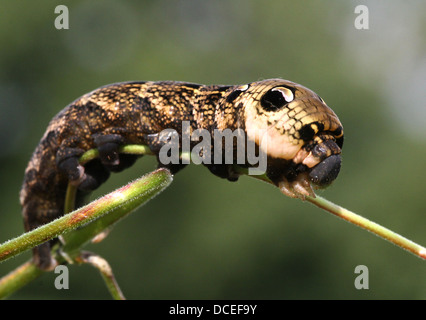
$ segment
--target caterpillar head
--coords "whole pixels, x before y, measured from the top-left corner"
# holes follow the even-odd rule
[[[284,193],[292,197],[314,196],[311,184],[316,188],[323,188],[329,185],[337,178],[341,164],[341,151],[343,144],[343,127],[335,113],[328,107],[322,98],[309,89],[293,82],[279,79],[272,79],[249,84],[246,90],[246,101],[244,101],[245,125],[248,139],[255,142],[268,158],[267,175]]]

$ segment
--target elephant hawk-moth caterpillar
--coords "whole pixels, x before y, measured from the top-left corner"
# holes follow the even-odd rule
[[[237,86],[207,85],[171,81],[153,82],[124,82],[101,87],[77,99],[56,115],[49,124],[26,169],[20,196],[25,229],[32,230],[63,215],[66,189],[69,182],[79,188],[77,202],[108,179],[110,172],[118,172],[132,165],[138,156],[118,153],[119,146],[130,144],[145,144],[157,155],[166,142],[158,137],[163,130],[172,129],[182,136],[182,122],[187,121],[191,131],[206,130],[211,133],[228,129],[243,132],[245,141],[250,141],[267,156],[266,176],[290,197],[302,197],[313,194],[311,186],[324,187],[330,184],[338,175],[341,163],[341,150],[343,143],[343,127],[336,115],[317,94],[305,87],[290,81],[279,79],[270,79]],[[47,242],[33,249],[34,262],[42,269],[49,269],[54,265],[50,253],[51,243]],[[232,181],[237,180],[239,175],[233,169],[233,164],[212,162],[203,164],[214,174]],[[98,148],[100,157],[81,166],[78,159],[86,150]],[[159,166],[169,168],[174,174],[187,164],[181,163],[163,164],[159,160]],[[263,132],[262,141],[257,132]],[[250,167],[249,162],[241,164]],[[262,143],[266,137],[267,144]]]

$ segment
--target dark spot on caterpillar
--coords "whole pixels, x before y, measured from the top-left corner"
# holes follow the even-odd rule
[[[232,103],[242,92],[242,91],[237,89],[230,93],[226,99],[226,100],[228,103]]]
[[[271,89],[266,93],[265,93],[261,99],[261,105],[264,110],[269,111],[275,111],[281,108],[285,105],[287,104],[287,102],[284,97],[282,93],[278,90]]]
[[[200,88],[201,85],[192,83],[184,83],[184,86],[191,88],[196,89]]]
[[[306,142],[312,140],[315,134],[324,130],[324,125],[321,123],[317,122],[313,122],[313,123],[305,125],[299,130],[300,138],[304,141]],[[313,127],[315,124],[317,127],[317,131],[315,131]]]
[[[334,131],[333,130],[333,135],[340,138],[338,138],[336,140],[336,144],[341,148],[343,147],[344,137],[344,136],[342,134],[343,129],[341,128],[343,127],[339,127],[339,128]],[[342,135],[343,136],[340,137],[339,136],[341,135]]]
[[[341,137],[337,139],[336,140],[336,144],[341,148],[343,147],[344,137],[343,135],[342,137]]]
[[[300,137],[304,142],[312,140],[313,137],[315,133],[314,129],[312,128],[310,124],[308,125],[304,125],[299,131]]]

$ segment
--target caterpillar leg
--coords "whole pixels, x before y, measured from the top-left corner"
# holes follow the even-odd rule
[[[187,164],[183,162],[182,157],[179,153],[180,151],[179,144],[180,146],[179,137],[176,132],[171,132],[167,134],[149,134],[145,135],[144,139],[150,150],[156,154],[158,163],[158,168],[165,168],[169,170],[173,174],[175,174],[187,166]],[[166,144],[170,144],[171,148],[165,148],[168,150],[164,156],[161,151],[161,150]],[[167,163],[163,161],[162,156],[166,157]],[[169,154],[173,152],[177,154]]]
[[[123,154],[118,153],[120,146],[124,144],[125,140],[120,134],[107,134],[103,133],[93,135],[93,139],[95,146],[99,152],[99,159],[95,159],[85,164],[84,166],[79,163],[79,158],[84,152],[82,149],[66,145],[70,142],[65,140],[57,153],[56,159],[59,170],[66,174],[71,184],[73,184],[83,191],[92,191],[96,189],[109,178],[110,172],[119,172],[133,165],[138,157],[137,155]]]
[[[95,145],[99,152],[99,157],[103,165],[108,168],[112,171],[120,164],[119,153],[119,148],[124,142],[124,138],[117,134],[97,134],[93,136]]]
[[[110,174],[109,170],[103,166],[99,159],[95,159],[85,164],[84,169],[84,177],[78,186],[79,190],[88,192],[92,191],[96,189],[109,178]]]
[[[233,169],[233,165],[225,164],[208,164],[204,165],[210,170],[210,172],[219,177],[222,178],[226,179],[232,182],[237,181],[239,178],[240,174],[234,171]]]
[[[56,161],[58,169],[62,172],[67,175],[70,182],[71,183],[77,186],[85,179],[85,171],[83,166],[79,164],[79,157],[84,153],[82,149],[76,148],[60,148],[57,153],[56,157]]]
[[[95,145],[99,152],[99,156],[100,160],[105,168],[112,172],[120,172],[125,169],[133,165],[136,160],[137,160],[138,156],[129,154],[120,154],[119,149],[126,141],[122,135],[113,133],[109,134],[105,133],[93,135]]]

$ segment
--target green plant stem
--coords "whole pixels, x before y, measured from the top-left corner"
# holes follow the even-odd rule
[[[351,211],[341,207],[317,195],[316,198],[307,196],[306,200],[319,207],[331,213],[336,216],[362,228],[402,248],[423,259],[426,259],[426,249],[418,244],[386,228]]]
[[[158,169],[152,172],[124,187],[118,189],[119,207],[115,210],[109,210],[108,215],[70,233],[63,236],[65,243],[62,249],[68,253],[77,250],[87,242],[91,240],[97,235],[107,230],[120,220],[124,218],[141,205],[147,201],[152,199],[168,186],[172,181],[172,176],[167,169]],[[108,195],[110,199],[117,197],[113,194]],[[93,210],[97,210],[95,205]]]
[[[110,292],[114,300],[126,300],[114,276],[111,268],[108,262],[103,258],[98,255],[94,254],[90,252],[85,251],[80,254],[77,261],[81,260],[81,262],[89,264],[96,268],[100,272],[109,292]]]
[[[306,196],[306,200],[322,209],[323,209],[344,220],[360,227],[376,235],[377,236],[394,244],[422,259],[426,260],[426,248],[402,236],[397,233],[386,228],[355,213],[333,203],[317,195],[314,197]],[[250,177],[255,178],[268,183],[273,183],[264,175],[250,175]],[[238,173],[248,175],[248,169],[237,166],[233,167]]]
[[[30,261],[28,261],[17,268],[2,278],[0,280],[0,299],[4,299],[14,292],[18,290],[34,280],[44,273],[41,269],[38,268],[35,264]]]
[[[129,144],[129,145],[120,146],[119,153],[121,153],[139,155],[152,155],[154,154],[147,145],[134,145]],[[80,157],[79,162],[83,165],[89,161],[99,157],[99,153],[97,149],[91,149],[87,151]]]
[[[125,214],[139,206],[159,193],[171,183],[172,177],[168,170],[164,169],[159,169],[142,177],[83,207],[62,217],[13,239],[8,241],[0,246],[0,261],[3,261],[35,246],[57,237],[60,235],[73,230],[97,219],[107,214],[115,218],[107,217],[107,225],[112,224],[111,220],[117,220],[119,216]],[[73,240],[76,245],[81,244],[91,239],[82,239],[81,237],[77,240]],[[95,230],[99,231],[99,224]],[[95,236],[91,234],[87,235],[85,236]]]

